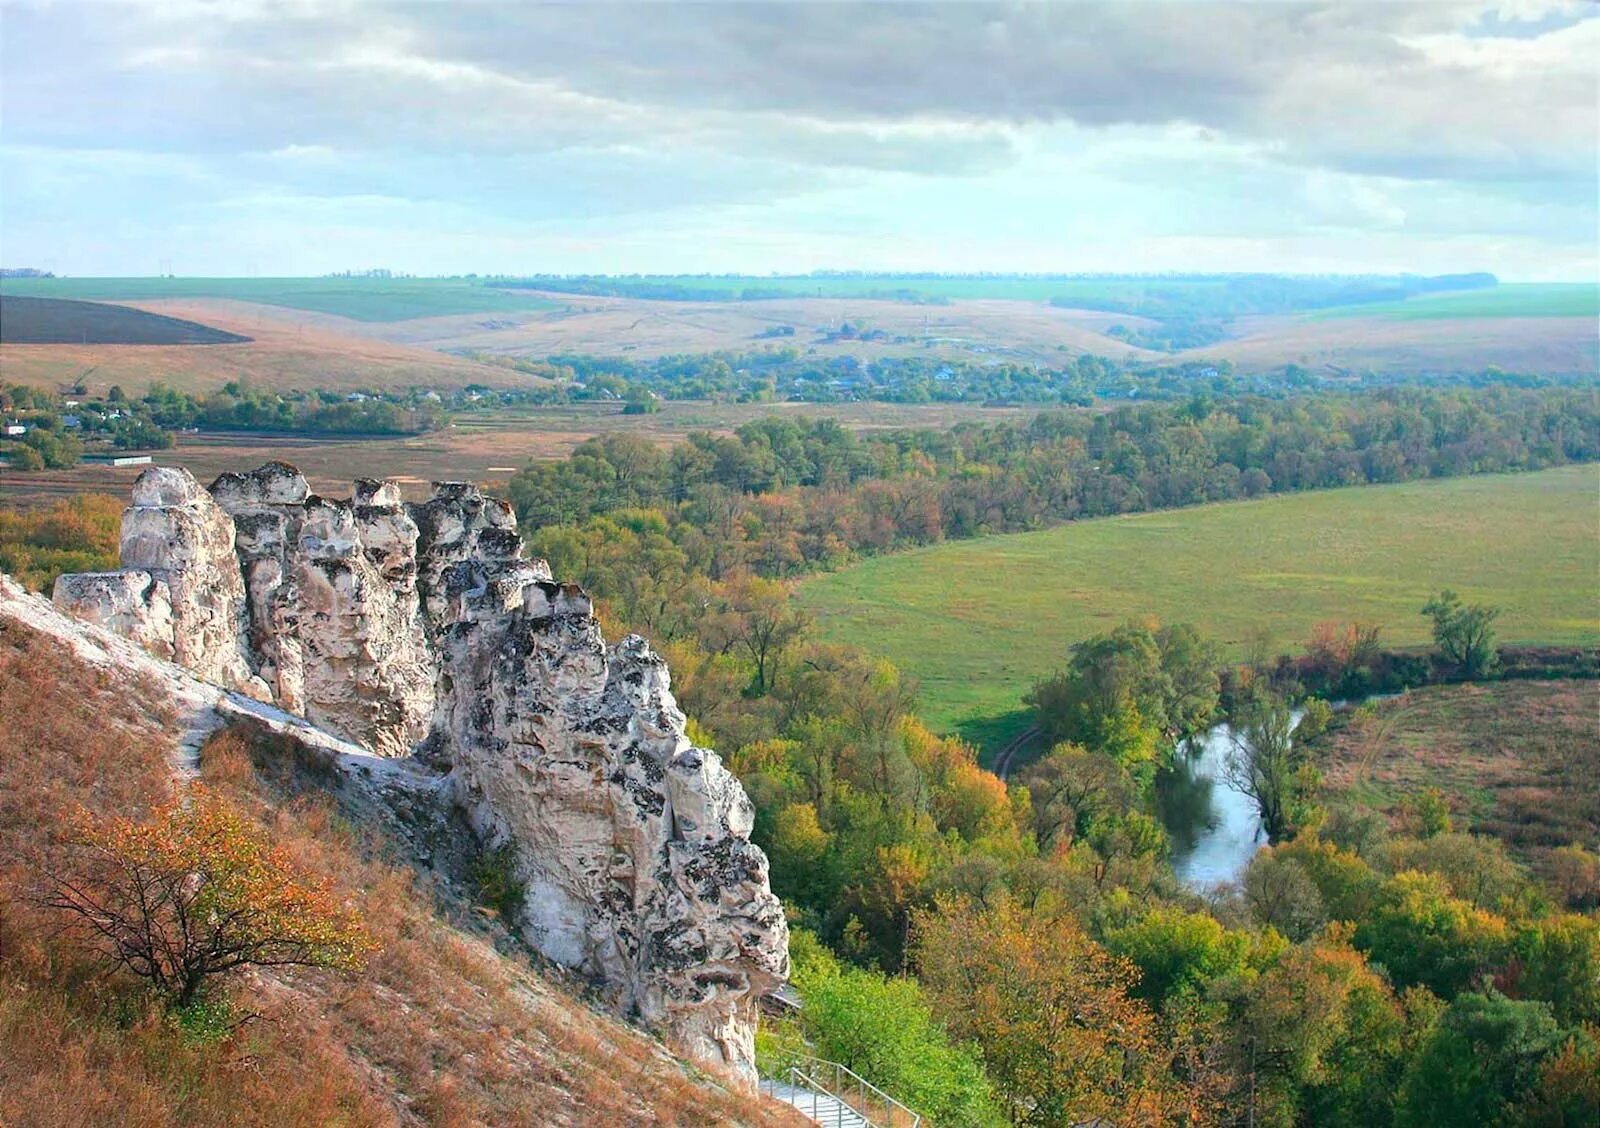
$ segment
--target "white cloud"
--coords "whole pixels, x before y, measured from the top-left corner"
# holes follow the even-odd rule
[[[98,4],[94,7],[0,2],[1,140],[15,157],[1,173],[8,259],[72,222],[150,231],[184,212],[280,231],[298,210],[310,228],[341,214],[350,233],[407,223],[405,239],[375,238],[369,260],[410,247],[413,269],[538,269],[548,264],[465,259],[480,243],[506,261],[531,247],[660,258],[651,246],[687,256],[783,257],[751,268],[903,262],[992,256],[971,266],[1075,269],[1125,247],[1130,267],[1165,256],[1274,245],[1293,269],[1324,236],[1380,266],[1411,245],[1420,264],[1448,242],[1452,258],[1475,237],[1496,261],[1594,264],[1599,21],[1592,7],[1563,2],[954,5],[748,4],[647,6],[316,2]],[[415,225],[448,225],[461,254]],[[218,229],[215,254],[255,237]],[[1228,258],[1167,266],[1231,266]]]

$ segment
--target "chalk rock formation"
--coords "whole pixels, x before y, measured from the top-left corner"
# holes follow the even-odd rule
[[[405,755],[428,731],[433,709],[435,667],[427,646],[413,582],[416,527],[404,511],[395,486],[369,482],[353,502],[311,496],[304,477],[288,464],[272,463],[248,474],[223,474],[211,490],[237,527],[237,556],[248,592],[251,643],[261,672],[281,706],[386,755]]]
[[[404,757],[425,735],[429,761],[448,771],[443,787],[487,846],[506,849],[525,892],[516,930],[545,956],[600,981],[618,1009],[650,1022],[687,1053],[752,1076],[757,1002],[787,975],[787,930],[781,906],[769,889],[766,857],[749,840],[754,808],[715,753],[691,745],[662,660],[636,635],[609,650],[583,589],[554,581],[545,562],[525,559],[511,508],[464,483],[441,483],[428,503],[407,507],[393,483],[362,479],[350,501],[318,498],[295,468],[276,462],[251,473],[222,475],[207,493],[185,471],[160,468],[142,474],[123,520],[123,572],[62,577],[55,602],[218,684],[251,692],[386,757]]]
[[[158,467],[142,473],[133,486],[131,505],[123,512],[120,551],[122,566],[150,577],[139,599],[131,597],[140,577],[124,580],[120,592],[106,576],[91,582],[65,576],[56,586],[57,603],[70,612],[81,612],[144,642],[157,652],[204,679],[266,700],[269,689],[252,672],[246,645],[246,605],[244,587],[234,554],[234,524],[186,470]]]
[[[687,1052],[752,1074],[756,1002],[787,975],[787,930],[781,907],[769,890],[766,856],[748,840],[755,811],[739,783],[710,751],[693,747],[670,689],[666,664],[636,635],[609,653],[585,592],[548,580],[548,569],[520,560],[520,545],[494,539],[507,551],[500,560],[473,556],[439,571],[424,552],[424,574],[435,574],[447,624],[438,638],[443,677],[435,735],[452,753],[459,800],[488,842],[510,842],[525,895],[520,930],[545,955],[605,982],[617,1007],[666,1029]],[[483,543],[499,529],[500,511],[466,489],[440,492],[419,525],[451,531],[450,544]]]
[[[58,578],[53,589],[53,602],[79,619],[96,624],[133,641],[155,656],[170,661],[174,655],[173,611],[168,586],[145,571],[123,570],[103,573],[68,574]]]

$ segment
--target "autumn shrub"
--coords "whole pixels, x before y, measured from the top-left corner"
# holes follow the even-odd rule
[[[351,912],[338,904],[327,882],[300,874],[286,850],[273,846],[227,802],[198,787],[144,818],[77,816],[75,864],[51,876],[47,904],[68,917],[85,942],[101,949],[111,961],[147,982],[178,1009],[192,1006],[210,981],[241,967],[305,966],[356,970],[376,943]]]
[[[913,948],[921,980],[937,1016],[955,1036],[975,1046],[1014,1123],[1057,1126],[1095,1122],[1155,1124],[1186,1115],[1202,1121],[1195,1091],[1169,1069],[1171,1048],[1163,1042],[1154,1013],[1133,992],[1140,978],[1134,966],[1093,941],[1071,917],[1040,913],[1003,896],[988,907],[964,900],[942,899],[934,911],[918,914]]]

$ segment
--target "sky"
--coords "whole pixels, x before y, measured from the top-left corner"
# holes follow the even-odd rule
[[[164,0],[160,3],[0,0],[0,263],[79,275],[307,275],[377,267],[416,273],[761,273],[836,269],[1047,272],[1276,271],[1302,273],[1491,271],[1508,280],[1594,281],[1600,273],[1597,224],[1600,7],[1590,0],[1286,3],[1141,2],[1025,5],[367,3],[360,0]]]

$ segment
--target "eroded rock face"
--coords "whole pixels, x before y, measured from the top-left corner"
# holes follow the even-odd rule
[[[155,656],[170,661],[174,656],[174,629],[172,608],[168,586],[145,571],[123,570],[117,572],[70,574],[58,577],[52,592],[52,602],[79,619],[96,624],[133,641]]]
[[[281,706],[387,755],[405,755],[428,732],[433,710],[436,667],[427,645],[414,583],[416,530],[392,483],[360,483],[353,502],[312,496],[302,475],[287,464],[273,463],[251,473],[222,475],[211,490],[236,524],[239,561],[249,594],[251,641],[260,671]]]
[[[468,570],[456,565],[441,571],[446,622],[438,638],[442,677],[436,736],[451,752],[461,803],[486,840],[510,842],[526,894],[520,929],[545,955],[605,982],[618,1008],[666,1029],[688,1052],[752,1075],[756,1003],[787,976],[787,929],[781,906],[770,892],[766,857],[749,840],[754,811],[741,786],[712,751],[693,747],[670,689],[666,663],[635,635],[608,652],[586,593],[516,559],[474,560]],[[488,518],[472,491],[431,501],[438,524],[471,538]]]
[[[244,586],[234,554],[234,523],[186,470],[153,466],[135,481],[130,506],[123,512],[120,547],[123,568],[145,573],[165,587],[165,610],[157,596],[144,603],[150,617],[138,627],[129,622],[130,634],[164,637],[167,630],[160,620],[169,614],[171,623],[171,660],[205,679],[264,700],[271,694],[252,670],[246,642],[247,609]],[[69,583],[63,594],[69,599],[80,589]],[[124,621],[136,611],[134,604],[123,607]]]
[[[124,519],[123,572],[61,578],[56,604],[130,638],[215,683],[248,690],[385,756],[404,756],[427,734],[431,760],[445,764],[452,798],[486,844],[506,848],[525,893],[517,931],[546,956],[601,981],[618,1009],[649,1021],[687,1053],[752,1076],[757,1001],[787,976],[787,930],[781,906],[769,889],[766,857],[749,840],[754,808],[715,753],[691,745],[663,660],[635,635],[609,650],[582,588],[554,581],[545,562],[525,559],[510,507],[463,483],[439,483],[429,502],[407,507],[394,483],[362,479],[350,501],[316,497],[295,468],[276,462],[251,473],[223,475],[207,493],[184,470],[154,469],[141,476]]]

